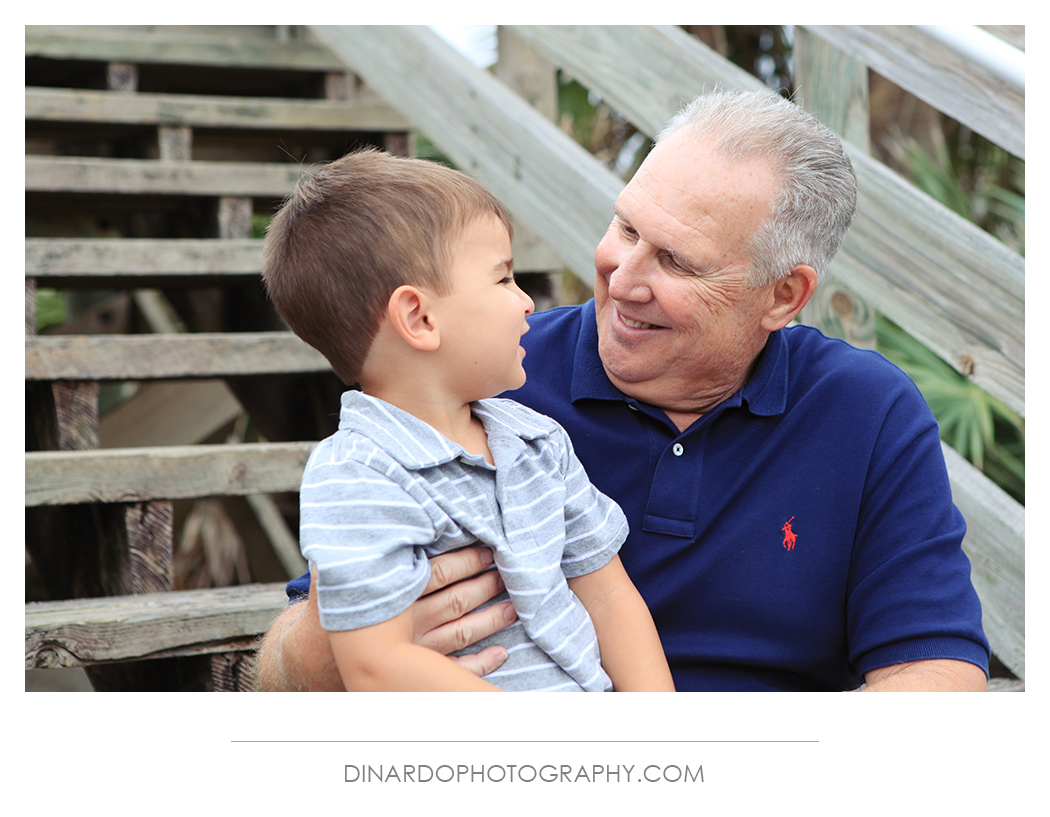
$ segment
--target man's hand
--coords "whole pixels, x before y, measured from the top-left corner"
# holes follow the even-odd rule
[[[495,604],[482,611],[474,612],[478,606],[504,591],[504,584],[497,571],[491,570],[473,579],[463,580],[488,568],[493,562],[492,550],[482,547],[473,547],[431,558],[431,575],[423,596],[413,605],[414,641],[445,655],[463,649],[508,626],[516,620],[516,612],[510,602]],[[507,659],[505,648],[492,646],[476,654],[451,658],[475,674],[482,676],[501,666]]]
[[[517,618],[512,606],[508,601],[474,613],[476,607],[503,591],[503,582],[495,571],[468,579],[493,564],[492,552],[487,548],[476,547],[434,557],[431,561],[431,577],[423,596],[413,605],[415,642],[443,654],[462,649],[506,627]],[[263,691],[334,691],[344,689],[326,632],[321,625],[314,593],[308,599],[289,606],[275,620],[261,642],[257,656],[258,684]],[[497,668],[507,659],[506,651],[500,647],[491,647],[475,655],[454,658],[461,666],[481,677]]]
[[[987,691],[987,680],[983,670],[969,662],[945,659],[933,659],[889,666],[866,673],[864,691]]]

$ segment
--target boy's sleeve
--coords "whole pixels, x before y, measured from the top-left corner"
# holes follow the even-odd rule
[[[618,552],[628,533],[628,523],[620,507],[592,484],[582,464],[576,456],[567,434],[561,429],[559,438],[563,447],[562,464],[566,487],[565,521],[566,525],[566,540],[562,563],[564,575],[570,578],[590,573],[606,565]]]
[[[429,561],[423,546],[435,541],[434,524],[420,504],[391,478],[356,461],[333,461],[330,448],[318,447],[307,466],[300,492],[300,546],[304,556],[318,568],[317,595],[322,626],[328,630],[357,629],[389,620],[408,608],[422,594],[430,575]]]

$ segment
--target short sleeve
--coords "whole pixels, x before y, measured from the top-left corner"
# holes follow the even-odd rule
[[[321,624],[327,630],[357,629],[389,620],[407,609],[420,596],[429,578],[429,562],[424,547],[435,539],[434,522],[401,485],[380,471],[351,459],[339,459],[334,446],[323,442],[313,453],[305,471],[300,494],[300,544],[304,557],[318,568],[317,592]]]
[[[625,515],[617,504],[593,485],[573,449],[567,434],[559,427],[558,440],[562,448],[562,464],[566,488],[565,519],[566,537],[562,565],[565,576],[571,578],[587,574],[605,566],[617,553],[628,535],[628,525]]]
[[[861,674],[883,666],[925,659],[948,658],[972,662],[987,672],[989,649],[981,625],[981,606],[970,577],[971,565],[961,546],[967,526],[954,504],[936,423],[918,392],[909,383],[889,408],[871,460],[852,558],[847,598],[847,619],[850,660]]]

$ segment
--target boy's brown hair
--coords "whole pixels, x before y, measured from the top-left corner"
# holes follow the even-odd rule
[[[263,279],[268,293],[280,316],[299,337],[324,354],[343,383],[355,385],[393,291],[405,283],[425,287],[441,295],[449,293],[448,273],[459,236],[475,219],[488,214],[498,217],[512,234],[509,214],[493,195],[466,174],[426,160],[398,157],[376,149],[359,150],[304,176],[270,223],[264,245]]]

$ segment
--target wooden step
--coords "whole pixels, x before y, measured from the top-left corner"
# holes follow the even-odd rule
[[[27,122],[110,123],[129,125],[159,125],[256,130],[376,131],[381,132],[410,130],[410,124],[389,105],[374,99],[340,101],[250,97],[230,97],[178,94],[120,93],[108,91],[31,87],[25,89],[25,118]]]
[[[214,71],[231,68],[313,72],[342,72],[347,69],[328,49],[309,39],[278,39],[278,32],[260,27],[245,26],[238,31],[231,27],[224,31],[203,26],[160,27],[142,26],[25,26],[25,58],[111,62],[117,61],[156,65],[202,66]]]
[[[29,603],[25,605],[25,669],[71,667],[148,658],[195,655],[251,649],[273,619],[288,604],[283,582],[203,590],[179,591],[76,600]]]
[[[268,332],[123,335],[55,335],[26,337],[25,342],[25,380],[62,380],[89,381],[232,377],[236,376],[286,374],[329,371],[330,366],[323,356],[291,332]]]
[[[107,287],[164,286],[176,285],[199,286],[242,282],[245,277],[260,277],[263,264],[263,239],[196,239],[26,238],[25,243],[25,276],[36,279],[41,287],[97,286],[103,281]],[[527,273],[531,271],[557,269],[560,265],[534,236],[516,226],[512,247],[516,272]]]
[[[307,460],[316,442],[260,443],[172,446],[147,448],[25,452],[25,507],[93,502],[136,502],[165,499],[170,500],[214,496],[240,496],[298,491]]]
[[[146,160],[25,156],[25,188],[27,192],[60,193],[83,193],[129,195],[221,196],[276,198],[283,197],[292,191],[304,168],[294,163],[283,164],[251,162]]]
[[[36,278],[41,287],[98,286],[102,280],[110,287],[157,286],[179,283],[191,286],[210,285],[224,281],[241,282],[245,277],[260,277],[263,263],[262,239],[86,239],[37,238],[25,240],[25,276]]]

